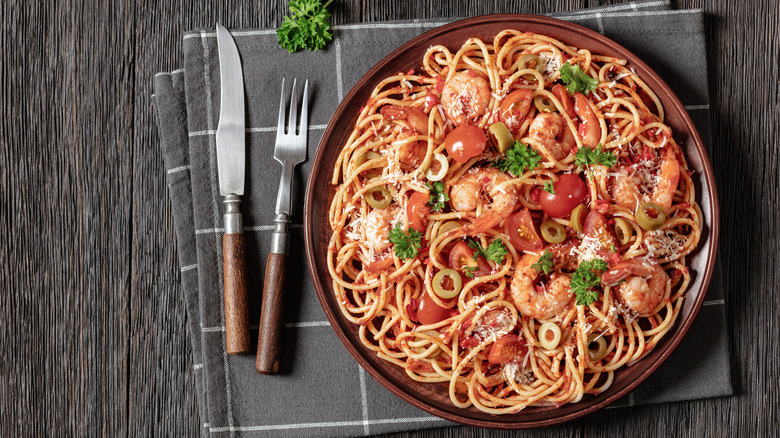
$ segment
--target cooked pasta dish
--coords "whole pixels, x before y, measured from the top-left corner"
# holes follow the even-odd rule
[[[497,414],[515,413],[529,406],[558,406],[579,401],[587,394],[597,395],[611,386],[616,371],[636,363],[649,353],[673,325],[680,312],[690,280],[686,257],[700,240],[702,222],[689,167],[665,117],[660,99],[624,60],[592,53],[546,36],[507,29],[490,40],[470,38],[455,52],[437,44],[428,49],[418,68],[388,77],[376,84],[336,162],[332,180],[335,190],[328,213],[332,232],[328,248],[328,266],[342,315],[357,326],[362,343],[379,357],[403,369],[410,379],[424,383],[445,382],[453,405]]]

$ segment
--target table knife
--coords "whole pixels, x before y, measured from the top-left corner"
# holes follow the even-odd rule
[[[226,348],[228,355],[251,353],[250,332],[245,255],[245,242],[242,217],[239,207],[244,190],[245,178],[245,123],[244,88],[241,61],[234,41],[227,29],[217,23],[217,36],[220,71],[220,112],[216,138],[218,178],[220,193],[224,198],[225,207],[223,245],[223,268],[225,311]]]

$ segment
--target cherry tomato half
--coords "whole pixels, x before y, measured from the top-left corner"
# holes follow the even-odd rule
[[[500,364],[512,361],[516,358],[522,358],[527,352],[527,348],[525,342],[515,335],[505,335],[499,339],[492,345],[488,355],[488,361],[493,364]]]
[[[467,242],[461,241],[454,246],[449,255],[449,264],[450,268],[458,271],[465,275],[468,271],[472,275],[466,277],[480,277],[490,273],[491,269],[485,258],[479,255],[475,261],[473,257],[476,251],[468,246]]]
[[[440,306],[431,298],[427,292],[423,294],[423,295],[417,310],[417,321],[424,325],[437,323],[449,317],[449,310]]]
[[[428,220],[427,217],[431,208],[426,205],[430,196],[424,193],[415,191],[410,197],[409,201],[407,202],[406,211],[408,222],[412,228],[419,232],[425,232]]]
[[[544,191],[540,192],[540,205],[544,212],[550,216],[556,218],[561,218],[569,215],[574,208],[583,202],[588,192],[587,187],[583,180],[578,176],[574,174],[563,174],[558,180],[553,183],[554,194]]]
[[[507,219],[505,226],[505,231],[509,237],[512,244],[518,251],[536,251],[540,250],[544,247],[544,243],[538,234],[534,226],[529,210],[526,208],[515,213]]]
[[[532,90],[528,89],[520,89],[512,92],[503,99],[499,108],[499,116],[501,121],[515,134],[522,125],[523,120],[530,110],[532,102]]]
[[[480,154],[486,146],[487,142],[487,138],[483,130],[476,126],[472,125],[464,125],[456,128],[447,135],[444,141],[446,150],[451,158],[460,163],[465,163],[470,159]]]

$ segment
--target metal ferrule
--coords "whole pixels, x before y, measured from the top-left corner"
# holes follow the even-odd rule
[[[226,195],[224,202],[226,208],[224,216],[224,234],[243,234],[243,224],[242,215],[239,208],[239,205],[241,201],[239,195]]]
[[[289,219],[288,215],[281,213],[282,214],[277,214],[274,220],[275,226],[272,234],[272,238],[270,252],[278,254],[287,254],[289,245],[288,238],[288,229]]]

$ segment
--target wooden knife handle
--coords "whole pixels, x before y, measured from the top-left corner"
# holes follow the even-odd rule
[[[247,281],[245,257],[245,238],[243,234],[223,234],[223,266],[226,336],[226,348],[228,354],[233,355],[251,353],[250,328],[248,309]]]
[[[270,253],[267,261],[264,282],[256,361],[256,371],[262,374],[273,374],[278,372],[284,320],[283,304],[283,288],[287,254]]]

